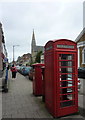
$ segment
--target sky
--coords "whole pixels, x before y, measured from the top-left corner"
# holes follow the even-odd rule
[[[35,36],[35,37],[37,45],[41,45],[43,46],[45,45],[47,41],[57,39],[63,39],[61,38],[69,39],[74,41],[82,30],[83,28],[83,1],[85,0],[27,0],[22,1],[18,0],[18,2],[15,0],[12,1],[8,0],[1,0],[0,5],[0,20],[3,26],[2,25],[3,29],[5,38],[5,42],[8,54],[9,61],[12,61],[13,59],[13,45],[15,45],[15,53],[15,60],[17,60],[17,57],[27,53],[31,53],[31,49],[32,33],[34,28]],[[16,45],[20,45],[18,46],[16,46]]]

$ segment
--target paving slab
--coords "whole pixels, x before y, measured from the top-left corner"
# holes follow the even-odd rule
[[[31,81],[26,77],[22,76],[21,74],[17,73],[17,77],[16,79],[12,79],[11,76],[11,72],[9,72],[9,89],[8,93],[3,93],[2,96],[2,117],[5,118],[34,118],[32,119],[41,118],[45,118],[51,120],[49,119],[54,119],[52,115],[49,113],[45,107],[44,101],[43,103],[42,101],[42,97],[36,97],[33,95],[32,86],[32,81]],[[56,118],[57,120],[61,120],[69,118],[72,118],[72,120],[75,118],[81,118],[79,119],[83,118],[82,119],[84,118],[79,114],[75,114],[77,115],[72,115],[60,118]]]

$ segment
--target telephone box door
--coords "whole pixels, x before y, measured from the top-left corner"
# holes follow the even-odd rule
[[[68,52],[56,52],[58,53],[57,56],[57,61],[58,59],[57,66],[58,64],[57,70],[59,74],[58,73],[58,78],[59,82],[58,80],[59,85],[58,83],[59,89],[58,87],[59,98],[57,100],[57,104],[58,102],[57,106],[59,107],[58,113],[58,116],[64,116],[62,115],[73,113],[78,111],[78,97],[77,82],[77,74],[78,76],[77,69],[77,57],[75,51],[74,53]]]

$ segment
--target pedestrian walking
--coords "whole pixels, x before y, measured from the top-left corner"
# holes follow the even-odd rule
[[[16,78],[17,69],[16,68],[14,65],[14,63],[11,68],[12,76],[12,78]]]

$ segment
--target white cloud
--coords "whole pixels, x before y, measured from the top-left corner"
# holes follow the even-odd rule
[[[83,4],[83,27],[85,27],[85,1]]]
[[[31,43],[33,27],[35,30],[36,41],[38,45],[45,45],[46,42],[51,39],[56,39],[65,38],[75,40],[78,35],[81,31],[83,26],[83,0],[59,0],[56,2],[57,1],[45,2],[20,2],[2,2],[0,6],[0,10],[2,11],[2,13],[0,12],[0,14],[2,14],[1,20],[3,24],[5,34],[7,49],[8,49],[9,57],[11,56],[12,58],[12,47],[14,44],[18,44],[21,45],[17,48],[16,48],[18,52],[15,53],[16,58],[20,55],[25,54],[23,53],[30,52],[31,50]]]
[[[56,0],[1,0],[1,2],[34,2],[32,3],[39,2],[56,2]],[[57,0],[57,2],[83,2],[85,0]]]

